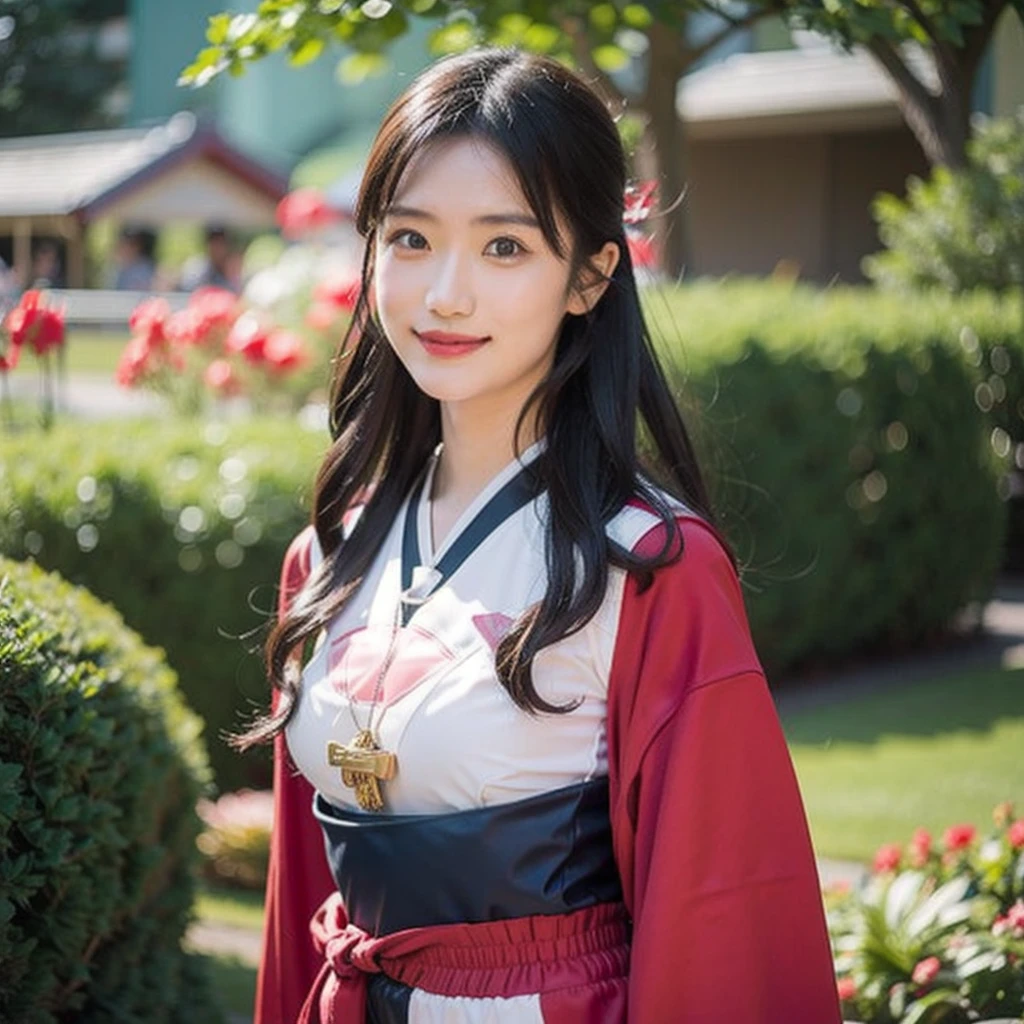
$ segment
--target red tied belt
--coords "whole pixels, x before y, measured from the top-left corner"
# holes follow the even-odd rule
[[[414,928],[379,937],[372,936],[348,921],[340,895],[334,892],[321,906],[310,923],[314,944],[326,960],[300,1013],[299,1024],[351,1024],[365,1021],[367,978],[380,971],[399,983],[440,995],[485,998],[550,993],[556,1002],[571,989],[572,1015],[557,1014],[550,1018],[569,1021],[625,1020],[625,984],[629,955],[627,915],[622,904],[604,904],[561,915],[525,917],[492,922]]]

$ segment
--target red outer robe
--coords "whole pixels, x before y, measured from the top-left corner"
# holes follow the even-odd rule
[[[655,573],[653,584],[642,593],[631,577],[624,596],[608,697],[609,774],[613,839],[626,905],[633,919],[628,1021],[632,1024],[833,1024],[841,1020],[823,906],[808,828],[787,746],[750,635],[738,579],[713,530],[697,518],[681,517],[684,554],[674,565]],[[254,1024],[293,1024],[321,966],[310,940],[309,923],[323,899],[334,890],[319,828],[311,813],[312,789],[291,764],[281,735],[275,741],[275,820],[267,891],[263,957],[259,972]],[[309,574],[309,529],[292,542],[283,564],[280,598],[282,608]],[[664,535],[660,526],[640,541],[639,550],[660,551]]]

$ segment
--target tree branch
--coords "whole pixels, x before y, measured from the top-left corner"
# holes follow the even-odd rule
[[[759,6],[748,10],[743,17],[735,19],[718,10],[713,11],[727,23],[710,38],[694,46],[688,44],[684,34],[680,35],[679,54],[685,69],[687,69],[724,41],[735,32],[752,26],[765,17],[777,12],[777,8],[766,6]]]
[[[908,125],[914,133],[932,164],[947,163],[947,155],[943,152],[942,135],[939,124],[940,107],[936,99],[910,69],[891,41],[875,35],[865,43],[865,47],[889,75],[898,87],[900,99],[899,103]]]

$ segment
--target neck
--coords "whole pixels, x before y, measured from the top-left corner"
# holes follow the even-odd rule
[[[510,418],[503,410],[483,411],[482,415],[467,416],[458,408],[442,403],[441,418],[443,449],[434,479],[433,498],[454,507],[469,505],[490,480],[516,457],[516,415]],[[520,435],[521,450],[534,443],[540,436],[528,418]]]

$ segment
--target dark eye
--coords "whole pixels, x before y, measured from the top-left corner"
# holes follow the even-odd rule
[[[416,231],[411,229],[406,229],[395,233],[392,237],[391,241],[400,245],[401,247],[418,251],[422,251],[428,247],[427,241],[423,235]]]
[[[513,257],[525,252],[524,247],[515,239],[508,237],[502,237],[494,240],[489,244],[486,251],[490,254],[502,258],[508,258]]]

